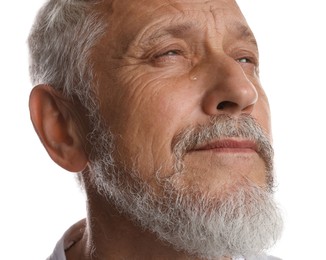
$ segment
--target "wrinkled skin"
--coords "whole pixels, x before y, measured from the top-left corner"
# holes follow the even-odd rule
[[[155,174],[159,169],[159,178],[169,177],[172,173],[173,159],[172,151],[173,141],[180,131],[189,127],[208,123],[212,116],[225,114],[236,118],[243,114],[252,115],[267,133],[271,133],[269,105],[259,80],[258,70],[258,49],[253,35],[235,2],[228,0],[203,1],[185,0],[134,0],[103,1],[97,8],[107,16],[109,28],[107,33],[92,51],[92,60],[98,84],[97,93],[99,98],[101,114],[107,126],[115,137],[115,148],[114,157],[118,167],[132,168],[136,164],[140,179],[148,184],[160,195],[162,187],[158,183]],[[98,259],[159,259],[188,259],[186,252],[177,252],[170,246],[159,241],[149,232],[143,231],[121,215],[117,214],[115,208],[88,186],[89,227],[82,241],[67,253],[68,259],[89,259],[92,244],[96,245]],[[231,188],[245,178],[261,186],[266,186],[265,166],[264,161],[253,149],[196,149],[187,153],[184,158],[184,173],[178,183],[184,187],[196,186],[200,190],[215,194],[220,194],[227,183]]]
[[[251,114],[269,134],[270,130],[268,100],[259,82],[258,69],[258,52],[254,37],[234,1],[113,1],[112,8],[113,12],[109,17],[110,30],[94,52],[94,61],[100,84],[99,91],[102,115],[114,135],[118,135],[116,147],[119,147],[118,161],[127,162],[127,167],[132,165],[132,161],[136,158],[142,179],[155,185],[153,172],[161,167],[161,178],[170,175],[172,160],[171,151],[172,141],[179,131],[190,126],[207,123],[213,115],[226,114],[236,117],[242,114]],[[185,158],[185,165],[188,170],[184,183],[199,183],[207,188],[218,190],[219,186],[227,181],[245,176],[259,184],[265,184],[264,163],[256,153],[218,153],[210,151],[188,153]],[[217,108],[223,101],[225,105],[222,110]]]

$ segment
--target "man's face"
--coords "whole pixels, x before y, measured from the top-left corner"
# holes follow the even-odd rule
[[[122,212],[176,248],[206,258],[226,256],[249,256],[269,247],[279,236],[282,224],[270,193],[272,185],[272,161],[273,153],[270,143],[270,120],[268,102],[258,78],[258,50],[253,36],[235,3],[228,0],[205,1],[183,0],[164,1],[156,0],[144,0],[134,1],[121,0],[112,2],[107,15],[109,24],[108,32],[93,51],[92,56],[103,124],[90,137],[93,143],[91,166],[97,191],[102,194]]]
[[[270,133],[269,110],[267,99],[261,87],[258,76],[258,52],[253,35],[234,1],[213,1],[176,0],[170,1],[148,0],[131,1],[120,0],[112,2],[112,12],[109,16],[109,26],[108,33],[95,50],[93,56],[99,89],[100,105],[102,116],[115,138],[116,149],[114,156],[118,165],[127,169],[137,166],[139,178],[160,192],[156,174],[161,178],[169,177],[175,172],[172,168],[175,160],[173,153],[174,144],[179,134],[192,127],[209,124],[213,118],[223,114],[236,119],[245,115],[251,115],[267,133]],[[266,164],[256,149],[254,142],[240,137],[224,138],[217,140],[213,138],[188,149],[183,156],[183,173],[179,181],[184,186],[195,187],[212,193],[218,193],[226,185],[231,188],[245,179],[262,186],[266,184]]]

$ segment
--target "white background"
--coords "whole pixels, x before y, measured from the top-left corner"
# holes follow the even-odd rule
[[[326,19],[323,1],[315,0],[308,1],[292,0],[238,0],[259,42],[261,57],[261,80],[270,99],[272,112],[278,186],[276,197],[281,205],[285,220],[285,227],[282,239],[270,252],[287,260],[326,259],[325,250],[326,214],[325,209],[326,189],[325,152],[326,142],[325,109],[326,45],[325,32]],[[64,171],[52,162],[41,145],[29,121],[28,104],[28,97],[31,87],[28,75],[28,60],[26,39],[36,12],[43,0],[3,1],[0,10],[0,30],[1,34],[0,49],[0,106],[1,116],[0,135],[1,139],[0,152],[1,173],[0,178],[0,259],[45,259],[51,252],[56,242],[67,228],[85,215],[84,202],[85,198],[78,189],[72,174]]]

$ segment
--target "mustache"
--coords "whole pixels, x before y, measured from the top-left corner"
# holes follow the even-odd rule
[[[252,116],[248,115],[242,115],[236,118],[226,115],[219,115],[211,117],[208,123],[191,127],[182,130],[172,139],[172,150],[176,158],[183,158],[187,152],[191,151],[196,147],[200,146],[212,141],[221,140],[227,138],[236,138],[249,140],[255,143],[257,147],[257,152],[259,155],[265,162],[267,170],[272,171],[273,165],[274,150],[271,144],[270,137],[266,132]]]

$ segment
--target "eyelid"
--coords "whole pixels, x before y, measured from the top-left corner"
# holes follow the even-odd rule
[[[172,39],[174,40],[169,40],[163,43],[159,44],[153,48],[150,55],[149,56],[149,60],[155,64],[162,64],[162,66],[165,62],[167,64],[172,62],[173,63],[177,62],[180,58],[187,58],[188,55],[189,57],[189,47],[187,43],[184,40],[180,39]]]
[[[235,61],[239,62],[242,59],[248,59],[248,62],[245,63],[251,63],[257,66],[259,65],[259,54],[257,49],[250,46],[242,45],[233,45],[228,51],[229,55],[235,59]]]
[[[250,59],[246,57],[241,57],[243,58],[239,58],[238,57],[237,62],[242,63],[251,63],[251,59]],[[240,61],[242,60],[246,60],[246,62]]]
[[[242,57],[235,60],[243,69],[245,71],[251,75],[255,75],[259,77],[259,62],[257,57],[245,56]],[[248,62],[243,62],[239,61],[242,59],[246,59],[247,61]]]
[[[184,39],[173,38],[170,38],[155,42],[155,44],[151,44],[147,47],[145,48],[145,52],[147,53],[146,57],[150,57],[150,59],[154,59],[165,55],[169,52],[176,52],[181,55],[183,55],[188,48],[188,44],[186,43]]]
[[[235,60],[239,63],[248,64],[258,65],[257,64],[257,63],[254,58],[246,56],[242,57]],[[242,61],[242,60],[246,60],[247,61]]]
[[[258,67],[259,65],[259,60],[257,56],[253,54],[245,54],[243,55],[238,55],[239,58],[236,58],[235,60],[240,63],[248,64],[252,64]],[[241,62],[242,59],[246,59],[248,61],[246,62]]]
[[[172,49],[174,48],[170,49],[169,50],[160,52],[154,55],[154,58],[158,58],[164,56],[173,56],[168,53],[175,53],[175,55],[182,55],[183,52],[179,49]]]

